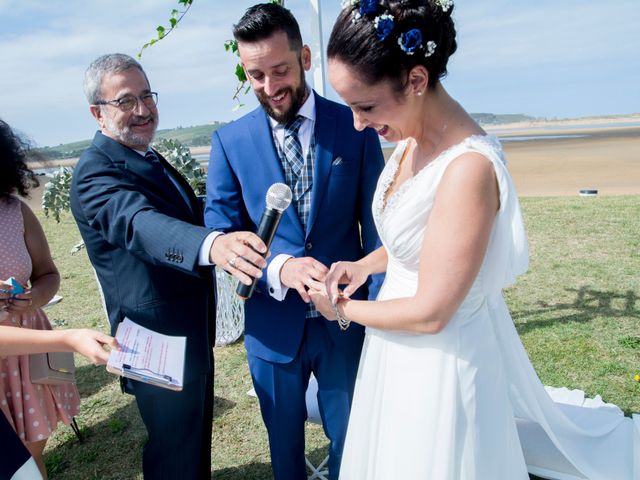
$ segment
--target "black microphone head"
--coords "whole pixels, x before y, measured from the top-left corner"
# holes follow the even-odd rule
[[[290,204],[292,200],[292,193],[290,188],[285,183],[274,183],[268,190],[266,196],[266,204],[267,208],[281,212],[283,212]]]

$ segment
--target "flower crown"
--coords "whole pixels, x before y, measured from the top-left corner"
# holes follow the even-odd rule
[[[354,23],[366,16],[370,16],[374,15],[373,24],[378,40],[382,42],[392,33],[395,27],[395,21],[393,16],[386,11],[380,15],[375,15],[383,8],[380,4],[379,0],[342,0],[342,8],[353,8],[352,13],[352,22]],[[397,42],[401,50],[408,55],[414,55],[416,51],[422,50],[425,57],[430,57],[434,53],[437,46],[436,42],[431,40],[424,43],[422,31],[416,27],[405,32],[401,32],[397,38]],[[434,3],[440,7],[445,14],[453,5],[453,0],[434,0]]]

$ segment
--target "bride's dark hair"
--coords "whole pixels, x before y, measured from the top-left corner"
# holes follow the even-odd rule
[[[448,59],[457,49],[455,26],[451,17],[453,5],[445,0],[361,0],[343,8],[333,28],[328,45],[327,52],[328,59],[336,59],[353,68],[367,83],[374,84],[384,80],[390,80],[398,93],[406,87],[407,73],[417,65],[423,65],[429,73],[429,88],[433,88],[441,78],[446,75]],[[422,47],[409,55],[398,42],[401,35],[413,29],[419,30],[422,36]],[[393,29],[381,40],[374,22],[375,18],[383,15],[393,15]],[[361,14],[361,2],[372,6],[374,12]],[[430,56],[425,56],[429,41],[435,42],[435,48]],[[442,3],[447,4],[447,8],[443,8]]]

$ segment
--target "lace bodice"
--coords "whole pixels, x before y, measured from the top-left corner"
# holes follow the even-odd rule
[[[500,193],[500,205],[481,272],[484,291],[496,291],[513,282],[515,276],[526,271],[528,260],[527,244],[521,214],[514,187],[506,169],[506,162],[498,139],[494,136],[474,135],[447,149],[413,176],[402,183],[398,189],[385,200],[386,194],[394,181],[403,153],[407,147],[408,141],[400,142],[380,176],[374,197],[373,213],[380,238],[388,253],[389,259],[389,269],[393,273],[400,269],[407,282],[417,282],[417,272],[424,235],[439,183],[449,163],[466,152],[477,152],[489,159],[495,167]]]

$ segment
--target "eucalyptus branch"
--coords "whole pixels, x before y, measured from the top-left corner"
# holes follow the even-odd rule
[[[178,3],[186,8],[182,12],[174,8],[171,12],[171,16],[169,20],[170,27],[168,28],[161,25],[156,28],[157,36],[156,38],[152,38],[149,42],[143,45],[140,51],[137,55],[138,58],[141,58],[143,51],[152,45],[165,38],[174,30],[175,30],[180,22],[192,6],[193,0],[178,0]]]

